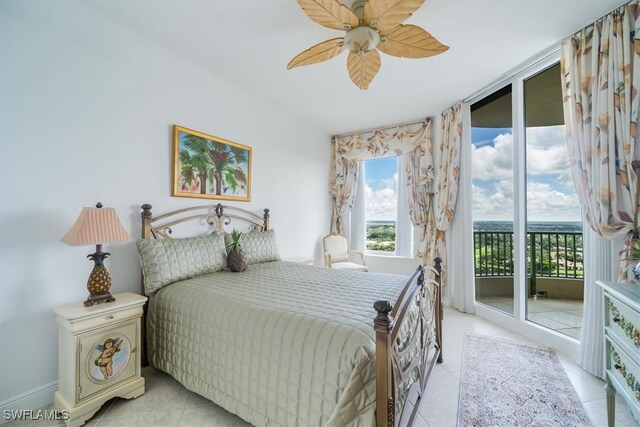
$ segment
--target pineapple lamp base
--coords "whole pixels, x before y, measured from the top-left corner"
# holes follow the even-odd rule
[[[114,297],[109,293],[111,292],[104,292],[106,293],[96,294],[94,295],[90,294],[87,299],[88,300],[84,301],[84,306],[88,307],[92,306],[96,304],[106,303],[115,301],[115,297]]]
[[[116,299],[110,294],[111,282],[111,277],[104,265],[104,261],[110,254],[101,251],[103,245],[96,245],[96,252],[87,256],[87,257],[95,262],[95,264],[87,282],[87,288],[90,295],[84,303],[84,306],[89,307],[98,304],[112,302]]]

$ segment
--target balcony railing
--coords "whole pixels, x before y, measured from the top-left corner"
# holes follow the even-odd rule
[[[582,234],[573,232],[527,232],[527,272],[534,289],[536,277],[571,278],[580,279],[584,277],[583,260],[583,247]],[[513,232],[474,231],[474,246],[475,254],[474,259],[475,277],[514,276],[514,239]]]

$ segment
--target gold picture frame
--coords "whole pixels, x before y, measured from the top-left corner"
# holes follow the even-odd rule
[[[251,179],[252,151],[251,147],[176,125],[174,125],[173,140],[173,170],[172,197],[184,197],[239,201],[251,201]]]

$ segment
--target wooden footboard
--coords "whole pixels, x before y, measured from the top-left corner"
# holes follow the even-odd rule
[[[376,334],[376,427],[394,427],[402,425],[412,425],[417,414],[421,398],[424,393],[428,379],[435,363],[442,363],[442,331],[441,272],[441,259],[436,257],[434,267],[419,267],[410,279],[394,305],[385,300],[376,301],[374,307],[378,314],[374,322]]]

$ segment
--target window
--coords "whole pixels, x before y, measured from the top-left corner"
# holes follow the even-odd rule
[[[387,158],[373,159],[365,161],[365,173],[366,247],[366,251],[378,251],[396,253],[396,237],[398,182],[398,161],[396,156]]]
[[[352,222],[357,221],[365,227],[363,248],[370,253],[401,256],[412,256],[413,246],[413,228],[408,213],[408,203],[406,199],[406,187],[403,176],[398,172],[402,170],[402,157],[388,157],[365,160],[362,166],[358,194],[363,194],[364,198],[359,199],[354,207],[354,211],[361,211],[361,214],[352,216]]]

